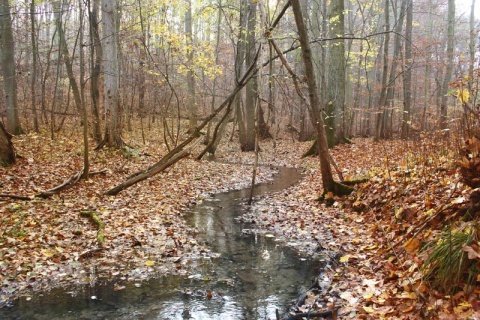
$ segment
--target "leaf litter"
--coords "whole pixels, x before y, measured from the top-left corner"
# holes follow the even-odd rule
[[[478,300],[479,288],[475,283],[472,289],[465,286],[454,296],[441,294],[424,281],[422,268],[427,256],[420,248],[429,242],[435,242],[443,226],[457,220],[456,216],[466,201],[470,189],[462,184],[455,164],[456,154],[448,149],[442,142],[431,138],[416,142],[394,141],[384,141],[377,143],[369,139],[355,139],[354,143],[335,147],[331,152],[347,180],[369,180],[356,186],[356,191],[347,197],[335,197],[331,207],[317,200],[322,189],[318,159],[314,157],[295,161],[304,169],[304,177],[300,183],[285,190],[260,198],[240,220],[253,223],[256,229],[251,232],[274,235],[277,241],[283,241],[305,255],[317,259],[324,268],[317,282],[324,285],[310,292],[303,305],[291,309],[290,315],[300,312],[311,312],[335,309],[340,319],[418,319],[422,318],[439,319],[459,319],[476,318],[480,316]],[[480,249],[475,245],[462,248],[472,258],[477,259]],[[304,144],[304,152],[310,144]]]
[[[257,199],[242,220],[255,223],[258,232],[286,243],[305,255],[317,259],[324,269],[316,281],[320,290],[309,292],[295,312],[336,309],[341,318],[364,319],[462,318],[477,317],[480,304],[477,294],[480,290],[461,291],[453,297],[443,295],[430,288],[422,279],[421,265],[426,258],[419,249],[426,241],[437,239],[443,221],[453,220],[456,207],[468,202],[468,189],[462,183],[452,160],[454,156],[437,140],[430,138],[418,142],[386,141],[376,143],[369,139],[356,139],[353,144],[339,146],[332,150],[332,154],[347,180],[368,178],[367,182],[357,185],[354,194],[341,198],[334,197],[331,207],[317,201],[321,188],[318,158],[299,159],[310,144],[278,140],[275,149],[268,143],[261,144],[260,163],[275,166],[281,165],[303,168],[304,176],[300,183],[285,190]],[[115,291],[126,288],[120,281],[136,281],[170,273],[189,275],[195,259],[216,255],[195,241],[195,230],[185,224],[182,214],[189,206],[209,199],[212,194],[248,186],[251,179],[251,167],[234,165],[227,162],[253,163],[253,154],[238,152],[236,143],[223,144],[217,156],[222,162],[198,161],[187,158],[165,172],[124,191],[115,197],[103,196],[104,192],[131,174],[147,166],[167,151],[154,140],[141,145],[138,137],[129,142],[140,150],[136,156],[126,155],[121,151],[101,150],[92,154],[92,170],[107,170],[106,175],[96,176],[48,199],[35,198],[31,201],[1,199],[0,277],[2,306],[22,295],[29,296],[32,291],[51,288],[60,285],[75,285],[101,279],[119,279]],[[27,135],[15,139],[17,150],[22,157],[15,166],[1,169],[0,193],[31,195],[58,185],[81,166],[82,153],[79,141],[64,139],[54,143],[39,135]],[[95,210],[105,224],[105,245],[101,248],[96,241],[96,230],[91,223],[80,215],[80,210]],[[258,172],[257,182],[270,179],[276,170],[263,165]],[[463,249],[471,258],[477,258],[480,252],[476,244]]]

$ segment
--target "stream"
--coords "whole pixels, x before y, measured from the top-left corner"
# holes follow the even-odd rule
[[[137,283],[127,283],[124,290],[114,291],[114,282],[103,283],[71,288],[56,288],[44,293],[37,293],[29,302],[22,298],[15,302],[13,306],[0,309],[0,319],[183,319],[276,319],[275,310],[284,313],[301,292],[305,291],[316,274],[315,263],[296,255],[292,250],[275,241],[273,237],[263,237],[247,231],[251,229],[251,225],[236,222],[235,218],[245,213],[249,208],[241,205],[248,198],[250,190],[245,189],[213,195],[202,203],[191,208],[185,217],[189,225],[198,229],[197,240],[219,254],[218,258],[200,260],[190,276],[167,276]],[[254,191],[255,196],[282,190],[296,183],[302,177],[297,169],[279,168],[280,174],[276,176],[274,181],[257,185]]]

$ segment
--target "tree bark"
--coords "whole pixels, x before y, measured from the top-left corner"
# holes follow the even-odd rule
[[[387,107],[384,111],[384,127],[383,138],[387,139],[391,138],[393,133],[393,129],[391,123],[394,105],[395,83],[397,76],[396,71],[401,52],[402,46],[402,39],[401,32],[402,33],[407,0],[402,0],[400,11],[398,15],[396,7],[393,11],[394,15],[398,17],[395,23],[394,49],[391,66],[389,78],[387,85],[386,103]]]
[[[333,147],[336,144],[344,141],[344,119],[345,115],[344,111],[345,99],[345,45],[343,39],[333,40],[329,45],[329,50],[330,54],[327,85],[327,98],[325,108],[325,128],[329,147]],[[339,37],[343,37],[345,32],[344,21],[344,0],[332,0],[330,6],[330,11],[329,18],[330,24],[329,33],[331,38]]]
[[[245,47],[246,39],[246,23],[248,15],[248,8],[249,8],[247,0],[241,0],[240,5],[240,12],[239,27],[238,40],[236,45],[235,70],[235,75],[236,79],[239,78],[242,73],[244,64],[246,45]],[[246,143],[246,131],[244,119],[243,100],[241,95],[237,95],[235,98],[235,113],[237,121],[239,132],[239,141],[242,151],[244,146]]]
[[[103,5],[102,10],[103,14],[102,18],[103,26],[103,37],[104,43],[103,47],[104,75],[104,101],[105,111],[107,112],[105,140],[107,146],[117,148],[123,147],[123,141],[121,137],[122,125],[122,109],[120,105],[119,86],[119,70],[117,26],[118,21],[117,16],[117,4],[116,0],[103,0]]]
[[[305,67],[306,78],[308,86],[309,100],[310,101],[309,108],[310,115],[314,122],[317,133],[319,151],[320,165],[324,194],[331,192],[334,193],[339,190],[339,184],[334,181],[328,155],[328,146],[323,119],[321,115],[320,101],[319,98],[314,70],[312,55],[308,35],[303,16],[299,0],[290,0],[291,3],[297,27],[302,52],[302,56]]]
[[[258,82],[257,77],[254,77],[247,83],[246,88],[245,111],[244,115],[245,119],[246,138],[245,143],[242,147],[242,151],[255,151],[255,130],[256,106],[258,102],[257,100]],[[247,27],[246,56],[245,60],[247,65],[251,64],[255,56],[256,38],[256,31],[255,33],[256,24],[257,0],[251,0],[249,6],[247,21]]]
[[[14,41],[12,27],[12,20],[10,10],[9,0],[1,0],[0,5],[0,51],[1,65],[5,98],[6,110],[7,116],[6,129],[13,134],[22,134],[23,132],[20,122],[18,112],[16,70],[14,52]]]
[[[12,164],[15,163],[15,153],[12,141],[11,142],[12,135],[5,129],[4,125],[0,121],[0,165],[3,166],[7,166]]]
[[[187,77],[187,85],[188,89],[187,98],[187,104],[189,119],[189,132],[193,132],[197,125],[197,115],[196,98],[195,81],[194,64],[193,60],[195,51],[194,50],[192,24],[192,0],[186,0],[185,25],[185,29],[187,52],[187,64],[188,68]]]
[[[386,123],[385,118],[386,98],[387,88],[389,52],[390,31],[389,6],[390,0],[385,0],[385,31],[383,49],[383,66],[381,82],[381,89],[380,96],[378,102],[378,106],[379,108],[376,121],[375,140],[378,140],[385,137],[385,125]]]
[[[39,132],[39,127],[37,111],[36,106],[37,101],[36,100],[36,89],[37,67],[37,55],[38,55],[36,34],[35,21],[35,0],[30,0],[30,17],[31,27],[30,36],[31,40],[32,60],[32,70],[30,86],[31,102],[33,116],[34,128],[35,132]]]
[[[100,91],[101,83],[100,85],[101,62],[103,58],[103,54],[99,32],[98,27],[98,11],[99,1],[94,1],[92,5],[90,4],[90,0],[87,0],[89,23],[89,31],[93,44],[90,48],[90,62],[91,66],[90,75],[91,78],[90,83],[90,89],[91,107],[93,118],[92,124],[93,128],[93,137],[98,144],[102,141],[101,125],[99,107],[100,109]]]
[[[454,47],[455,25],[455,0],[448,0],[448,19],[447,42],[447,48],[446,52],[447,56],[446,63],[446,70],[442,86],[442,93],[440,109],[440,129],[445,130],[448,128],[447,120],[448,112],[447,100],[448,100],[447,94],[448,90],[449,83],[451,79],[453,70]]]
[[[409,136],[410,121],[411,111],[411,97],[412,93],[411,90],[412,74],[411,70],[412,58],[412,38],[413,16],[413,0],[407,0],[407,14],[406,19],[405,42],[405,60],[404,64],[406,67],[404,74],[404,108],[402,118],[402,125],[401,138],[406,140]]]
[[[472,0],[471,7],[470,19],[469,24],[470,33],[469,46],[469,55],[470,59],[469,70],[469,81],[470,87],[472,86],[473,82],[473,73],[475,61],[475,45],[476,39],[475,24],[475,0]]]
[[[60,46],[67,74],[74,98],[75,105],[79,114],[82,115],[83,112],[82,107],[82,100],[79,87],[75,78],[73,71],[72,62],[65,36],[65,32],[62,23],[61,14],[60,12],[56,20],[57,28],[59,36]],[[61,11],[61,7],[59,7],[55,10]],[[83,125],[87,125],[84,122]],[[83,117],[82,120],[83,123]]]

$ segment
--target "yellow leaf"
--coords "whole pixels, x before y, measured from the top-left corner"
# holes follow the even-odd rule
[[[350,257],[350,255],[344,255],[346,256],[342,256],[339,261],[341,262],[339,263],[343,263],[348,261]]]
[[[469,91],[466,89],[458,89],[457,92],[457,99],[463,104],[468,102],[469,98]]]
[[[367,300],[372,298],[374,294],[373,292],[368,292],[370,293],[367,293],[363,295],[363,298]]]
[[[154,261],[148,260],[145,262],[145,264],[148,268],[149,267],[153,266],[155,263]]]
[[[409,299],[413,300],[417,299],[417,296],[415,292],[402,292],[401,296],[400,297],[400,298],[405,299]]]
[[[362,241],[358,238],[356,238],[351,241],[353,245],[354,244],[358,244]]]
[[[411,238],[413,239],[409,239],[404,245],[405,248],[407,252],[411,254],[415,253],[418,249],[420,245],[420,241],[416,238]]]
[[[54,256],[55,253],[51,250],[49,249],[42,249],[41,252],[42,252],[44,256],[49,258],[53,256]]]
[[[375,312],[373,308],[371,307],[363,306],[363,309],[368,313],[373,313]]]

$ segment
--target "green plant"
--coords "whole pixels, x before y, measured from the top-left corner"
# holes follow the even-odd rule
[[[462,249],[477,241],[476,237],[478,230],[478,225],[475,223],[464,223],[461,227],[454,229],[450,229],[443,232],[437,242],[426,246],[424,252],[432,251],[423,265],[424,279],[430,283],[435,288],[445,293],[453,293],[464,281],[469,285],[473,278],[477,269],[477,260],[470,260],[466,251]]]

